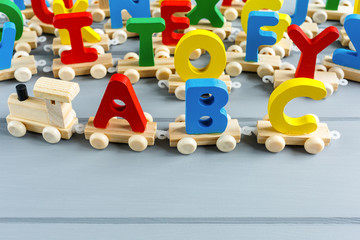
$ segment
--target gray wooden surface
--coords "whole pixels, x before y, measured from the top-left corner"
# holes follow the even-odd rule
[[[76,135],[70,140],[54,145],[47,144],[39,134],[28,133],[24,138],[14,138],[7,133],[5,118],[8,113],[7,98],[15,89],[16,81],[5,81],[0,83],[0,203],[0,239],[62,239],[260,239],[342,239],[359,239],[360,235],[360,173],[359,135],[360,131],[360,110],[356,104],[359,99],[360,84],[351,82],[345,87],[341,87],[331,98],[321,101],[298,99],[290,103],[286,110],[290,114],[299,116],[311,112],[316,114],[334,130],[341,132],[341,139],[333,142],[318,156],[309,155],[300,147],[288,147],[280,154],[270,154],[263,145],[257,145],[255,136],[243,136],[242,141],[233,152],[227,154],[221,153],[214,147],[199,147],[195,153],[189,156],[180,155],[175,148],[169,148],[168,141],[158,140],[154,146],[141,153],[132,152],[127,145],[112,144],[104,151],[95,151],[82,135]],[[232,118],[238,118],[241,126],[254,126],[266,113],[268,98],[273,88],[263,83],[255,74],[243,74],[232,80],[242,82],[242,88],[233,90],[227,109]],[[158,88],[156,79],[144,79],[134,86],[144,110],[152,114],[159,123],[159,128],[165,130],[168,123],[184,111],[184,103],[177,100],[165,90]],[[72,104],[82,122],[95,114],[109,79],[109,74],[106,79],[95,80],[87,76],[74,79],[81,85],[81,92]],[[138,40],[130,40],[123,45],[114,47],[111,51],[115,58],[123,57],[128,50],[138,51]],[[50,63],[52,55],[43,51],[41,43],[32,53],[39,59],[45,59]],[[52,76],[41,71],[27,84],[31,95],[33,86],[38,76]],[[337,42],[321,53],[320,58],[332,52],[341,45]],[[296,64],[300,53],[293,52],[292,56],[284,60]],[[293,1],[285,1],[288,7],[285,11],[290,11]],[[239,20],[233,25],[240,27]],[[203,57],[200,62],[207,61]]]

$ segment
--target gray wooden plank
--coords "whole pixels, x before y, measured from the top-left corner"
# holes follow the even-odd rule
[[[358,121],[329,122],[330,129],[341,131],[342,139],[333,142],[322,154],[314,156],[306,154],[302,147],[287,147],[282,153],[272,154],[266,151],[263,145],[257,145],[255,137],[244,137],[242,143],[230,154],[219,153],[215,147],[199,147],[196,153],[190,156],[181,156],[175,148],[168,148],[168,141],[158,141],[155,146],[141,153],[134,153],[125,145],[111,144],[107,150],[95,151],[82,136],[75,136],[72,140],[53,145],[46,144],[38,134],[29,134],[20,140],[8,135],[1,123],[0,151],[5,155],[1,158],[0,179],[0,217],[357,217],[360,213],[358,198],[360,191],[357,186],[359,162],[358,137],[360,126]]]

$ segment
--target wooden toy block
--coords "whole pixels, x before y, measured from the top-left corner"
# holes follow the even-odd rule
[[[26,4],[25,7],[26,7],[25,10],[21,10],[21,12],[25,17],[27,19],[31,19],[34,15],[33,9],[32,9],[31,5]]]
[[[105,149],[108,145],[109,142],[118,143],[125,143],[129,144],[130,148],[135,151],[141,151],[145,150],[148,145],[150,146],[154,145],[157,128],[157,123],[150,121],[148,121],[145,131],[146,132],[140,133],[133,132],[131,128],[129,123],[124,119],[115,118],[111,118],[106,129],[102,129],[94,127],[94,117],[90,117],[85,129],[85,138],[90,141],[90,143],[94,148],[99,149]]]
[[[8,130],[13,136],[20,137],[24,136],[27,131],[41,133],[46,141],[50,143],[55,143],[59,142],[61,138],[66,139],[70,139],[73,133],[73,127],[78,124],[78,118],[76,118],[76,114],[72,108],[72,101],[80,91],[78,83],[64,82],[49,78],[41,77],[36,83],[34,87],[34,93],[35,97],[30,97],[20,100],[20,96],[17,94],[11,94],[8,100],[10,114],[6,118],[8,125]]]
[[[274,129],[269,121],[265,119],[257,122],[257,132],[258,130],[257,139],[258,144],[265,144],[266,148],[271,152],[278,152],[282,151],[285,145],[295,145],[304,146],[306,151],[310,153],[314,154],[318,153],[322,151],[324,146],[328,146],[330,142],[331,138],[331,133],[326,123],[318,123],[318,129],[314,132],[310,134],[296,135],[289,135],[283,134],[279,132]]]
[[[101,37],[101,41],[96,43],[94,43],[84,42],[84,46],[88,48],[91,47],[95,46],[93,45],[99,46],[101,47],[100,52],[102,55],[105,51],[109,51],[110,50],[109,37],[107,34],[102,34]],[[59,52],[62,52],[63,50],[67,50],[72,47],[70,46],[72,45],[63,45],[62,46],[60,37],[58,37],[53,39],[53,43],[52,47],[54,55],[59,55]]]
[[[93,78],[98,79],[104,78],[107,73],[107,69],[113,66],[112,54],[108,53],[100,54],[95,62],[91,62],[74,64],[69,64],[67,65],[62,63],[60,58],[54,59],[53,62],[52,70],[55,78],[59,78],[63,80],[69,81],[74,80],[75,76],[86,75],[90,74]]]
[[[275,70],[279,69],[282,63],[281,62],[280,56],[267,55],[259,54],[259,62],[249,62],[245,61],[246,54],[244,53],[230,52],[226,52],[227,56],[227,60],[226,73],[233,77],[240,75],[243,71],[246,72],[256,72],[260,78],[269,75],[273,75],[274,71]]]
[[[172,57],[159,58],[155,57],[155,66],[143,67],[139,66],[139,58],[137,54],[133,53],[128,53],[123,60],[119,60],[117,67],[117,72],[126,75],[130,80],[132,84],[138,82],[140,78],[144,78],[155,77],[159,80],[168,79],[171,74],[175,73],[174,58]]]
[[[343,75],[345,79],[354,81],[359,82],[360,82],[360,70],[343,66],[335,64],[332,60],[332,56],[325,56],[324,61],[323,59],[323,64],[326,68],[331,69],[340,69],[343,71]]]
[[[128,32],[126,29],[126,20],[123,21],[124,27],[119,29],[112,29],[111,24],[111,19],[109,19],[107,23],[104,24],[104,29],[106,34],[108,34],[111,39],[113,39],[118,36],[124,36],[125,33],[126,37],[127,38],[136,37],[140,36],[137,33],[133,32]]]
[[[190,27],[184,30],[185,29],[179,29],[179,32],[186,32],[192,30],[201,29],[210,31],[215,33],[216,34],[223,40],[228,37],[231,33],[232,29],[232,23],[230,22],[225,22],[224,26],[220,28],[212,27],[212,26],[208,20],[204,19],[202,20],[200,20],[199,24],[195,25],[190,25]]]
[[[38,37],[40,35],[42,35],[42,33],[46,33],[55,35],[56,31],[56,29],[52,24],[48,24],[44,23],[41,21],[35,16],[33,16],[29,22],[29,28],[36,32],[37,32]]]
[[[304,22],[300,27],[309,38],[313,38],[314,37],[319,33],[319,29],[318,24],[311,22]]]
[[[87,11],[92,13],[93,18],[94,22],[100,22],[104,20],[106,16],[107,17],[110,17],[110,13],[109,2],[108,0],[100,0],[96,1],[93,1],[89,6],[87,10]]]
[[[264,45],[259,47],[260,52],[265,48],[271,48],[273,49],[275,54],[280,56],[282,58],[286,56],[290,56],[291,50],[292,50],[293,42],[291,39],[286,38],[282,38],[279,43],[275,44],[274,46]],[[245,44],[247,39],[247,35],[245,32],[241,31],[240,31],[236,37],[235,44],[240,45],[242,45],[244,42]],[[265,49],[264,51],[269,51],[269,49]]]
[[[18,58],[13,58],[11,64],[11,68],[2,70],[0,70],[0,81],[15,79],[20,82],[26,82],[30,80],[33,74],[37,74],[37,70],[36,63],[34,56],[22,56]]]
[[[31,49],[33,49],[37,48],[37,35],[35,31],[24,31],[22,36],[19,40],[15,41],[14,47],[15,51],[24,51],[28,53],[32,52],[31,51]]]
[[[245,4],[242,0],[233,0],[231,6],[220,6],[220,11],[228,21],[233,21],[237,19],[241,14],[243,8]]]
[[[344,28],[343,28],[339,31],[340,33],[340,41],[341,45],[345,47],[349,47],[350,43],[351,42],[349,37]]]
[[[180,76],[176,74],[171,74],[168,80],[168,92],[171,94],[175,94],[176,98],[180,100],[185,100],[185,86],[186,82],[181,79]],[[222,75],[218,78],[227,84],[226,85],[229,93],[231,92],[232,84],[232,82],[229,75]]]
[[[226,129],[223,133],[205,134],[198,134],[194,135],[188,134],[186,132],[185,122],[175,122],[169,124],[169,135],[170,147],[177,147],[180,153],[185,154],[191,154],[196,150],[197,146],[212,145],[216,145],[219,150],[225,152],[229,152],[235,149],[237,143],[239,143],[241,139],[241,129],[237,120],[235,119],[229,119],[228,125]]]
[[[315,22],[319,24],[326,22],[328,20],[334,20],[339,21],[347,15],[352,14],[354,9],[350,2],[346,2],[348,1],[341,2],[339,6],[337,11],[331,10],[327,10],[326,11],[324,2],[322,0],[318,0],[311,3],[309,4],[307,16],[311,17],[314,21]]]
[[[316,70],[314,79],[318,80],[324,83],[328,93],[327,96],[328,97],[332,95],[334,91],[337,91],[339,86],[339,80],[335,72],[329,72],[317,71]],[[295,78],[295,71],[293,70],[276,70],[274,73],[274,88],[276,88],[281,84],[286,81]]]

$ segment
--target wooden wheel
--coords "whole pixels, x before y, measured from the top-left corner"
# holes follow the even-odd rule
[[[324,140],[319,137],[314,137],[307,139],[304,145],[305,151],[311,154],[316,154],[322,152],[325,146]]]
[[[24,124],[18,121],[11,121],[7,126],[7,128],[10,134],[15,137],[23,137],[26,133],[26,128]]]
[[[108,144],[109,144],[109,140],[107,136],[105,134],[101,133],[92,133],[89,140],[92,147],[96,149],[101,150],[107,148]]]
[[[184,85],[177,87],[175,90],[175,95],[177,99],[182,100],[184,101],[186,97],[185,91],[186,91],[185,85]]]
[[[179,152],[185,155],[191,154],[196,151],[197,147],[197,143],[193,138],[189,137],[184,137],[186,138],[182,138],[177,144],[177,148]]]
[[[45,141],[52,144],[58,143],[61,139],[61,135],[59,131],[59,130],[54,127],[50,126],[46,127],[45,127],[42,132],[42,135]]]
[[[75,72],[73,68],[66,66],[65,67],[61,67],[59,71],[59,75],[60,79],[67,81],[70,81],[74,79],[75,77]]]
[[[276,152],[280,152],[284,149],[285,145],[285,141],[284,138],[280,136],[275,135],[266,139],[265,144],[267,150],[271,152],[278,153]]]
[[[130,137],[128,143],[129,147],[134,151],[139,152],[143,151],[147,148],[148,144],[147,140],[144,136],[140,135],[134,135]]]
[[[236,146],[236,141],[234,137],[230,135],[224,135],[217,139],[216,145],[219,150],[223,152],[230,152],[234,150]]]
[[[97,79],[101,79],[105,77],[107,73],[107,71],[106,67],[102,64],[97,64],[93,66],[92,66],[90,71],[90,75],[94,78]]]
[[[17,81],[22,82],[26,82],[30,80],[32,76],[32,73],[29,68],[25,67],[21,67],[17,69],[16,69],[14,73],[14,76]]]

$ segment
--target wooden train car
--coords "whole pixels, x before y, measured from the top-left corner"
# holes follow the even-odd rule
[[[337,71],[342,72],[339,70],[342,70],[343,74],[343,78],[345,78],[348,80],[357,81],[355,82],[360,82],[360,70],[335,64],[332,60],[332,56],[325,56],[324,60],[323,61],[323,65],[328,69],[337,69]]]
[[[228,21],[233,21],[237,19],[241,14],[243,8],[245,4],[242,0],[233,0],[231,6],[220,6],[220,11]]]
[[[38,44],[38,37],[36,32],[28,29],[25,30],[25,27],[24,30],[24,31],[20,39],[16,41],[15,42],[14,47],[15,51],[24,51],[28,53],[30,53],[32,49],[33,49],[37,48]]]
[[[10,134],[16,137],[21,137],[25,135],[27,131],[41,133],[46,142],[52,143],[56,143],[60,141],[60,139],[70,139],[73,134],[74,128],[78,123],[78,119],[75,112],[72,108],[72,100],[76,97],[80,90],[79,85],[76,83],[66,82],[49,78],[41,77],[37,81],[34,87],[34,97],[28,97],[25,84],[21,84],[17,86],[17,94],[11,94],[8,100],[8,104],[10,113],[7,117],[8,130]]]
[[[30,80],[33,74],[37,74],[37,63],[35,60],[34,56],[29,56],[28,52],[20,51],[16,53],[15,53],[12,60],[10,69],[6,69],[0,70],[0,81],[15,79],[20,82],[26,82]]]
[[[339,21],[343,23],[345,18],[348,14],[352,14],[354,9],[350,1],[344,1],[340,2],[338,9],[339,10],[326,10],[325,8],[325,4],[323,0],[314,0],[313,2],[309,4],[308,11],[307,15],[312,18],[314,22],[320,24],[325,22],[328,20],[334,20]]]

